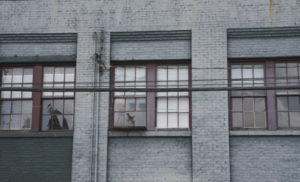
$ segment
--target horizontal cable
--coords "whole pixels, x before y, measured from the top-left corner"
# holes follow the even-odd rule
[[[198,91],[223,91],[256,90],[273,90],[300,89],[300,85],[293,85],[291,86],[272,86],[250,87],[202,87],[180,88],[110,88],[92,87],[63,88],[40,88],[18,87],[0,87],[0,91],[23,91],[44,92],[177,92]]]

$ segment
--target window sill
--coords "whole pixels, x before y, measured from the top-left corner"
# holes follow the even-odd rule
[[[60,137],[73,137],[73,132],[0,132],[0,138],[39,138]]]
[[[258,130],[256,131],[230,131],[230,136],[262,136],[300,136],[300,130],[268,130]]]
[[[109,131],[108,136],[111,137],[191,137],[191,131],[131,131],[127,132],[117,131]]]

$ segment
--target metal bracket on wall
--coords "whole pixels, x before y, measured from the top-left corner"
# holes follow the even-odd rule
[[[95,32],[94,33],[93,37],[95,40],[95,54],[93,56],[94,61],[99,65],[99,70],[101,76],[106,69],[107,69],[106,66],[105,62],[103,58],[104,38],[104,32],[102,29],[99,33]]]

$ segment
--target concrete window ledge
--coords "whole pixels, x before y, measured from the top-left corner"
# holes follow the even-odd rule
[[[191,137],[191,131],[131,131],[127,132],[117,131],[109,131],[108,136],[111,137]]]
[[[39,138],[59,137],[73,137],[73,132],[0,132],[0,138],[37,138],[41,137]]]
[[[273,131],[230,131],[230,136],[300,136],[300,130],[275,130]]]

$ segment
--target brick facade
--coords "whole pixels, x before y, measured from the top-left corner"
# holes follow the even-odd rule
[[[68,55],[76,49],[76,82],[102,83],[109,82],[109,72],[100,75],[98,65],[93,59],[95,51],[95,32],[104,32],[102,59],[107,68],[113,58],[131,59],[127,52],[133,51],[142,60],[168,59],[167,53],[173,59],[185,59],[190,56],[192,67],[209,69],[192,70],[192,79],[223,79],[228,77],[227,69],[228,58],[279,57],[298,57],[300,45],[299,35],[288,36],[284,35],[274,38],[251,37],[233,38],[228,35],[229,30],[242,30],[250,32],[252,28],[265,29],[271,33],[276,28],[286,27],[292,29],[300,27],[300,3],[296,0],[243,0],[239,1],[233,0],[222,1],[214,0],[75,0],[63,0],[19,1],[8,0],[0,2],[0,34],[20,34],[77,33],[77,45],[57,45],[55,49],[51,48],[50,43],[43,46],[47,51],[33,45],[24,47],[0,41],[0,57],[27,56],[25,55],[60,56]],[[72,156],[72,175],[69,169],[65,171],[65,176],[71,176],[73,182],[108,181],[211,181],[215,182],[264,181],[297,181],[300,172],[298,151],[300,150],[299,142],[300,132],[283,131],[279,132],[262,131],[258,132],[234,132],[229,130],[228,93],[224,91],[218,92],[192,92],[192,124],[191,131],[165,131],[119,132],[108,131],[109,125],[109,93],[82,92],[76,93],[75,121]],[[134,44],[126,43],[112,46],[110,32],[163,31],[177,31],[179,30],[191,31],[191,42],[178,44],[165,43],[157,44],[151,42]],[[17,154],[27,160],[32,158],[24,154]],[[2,168],[11,167],[9,163],[0,164]],[[226,80],[213,82],[217,84],[227,84]],[[148,50],[154,45],[153,54]],[[0,139],[0,145],[8,142]],[[3,157],[0,146],[0,161]],[[33,170],[28,172],[33,175],[37,171]],[[281,44],[280,49],[273,44]],[[69,149],[66,156],[72,155]],[[25,136],[19,135],[20,141]],[[190,49],[190,54],[185,51]],[[216,67],[224,69],[212,69]]]

